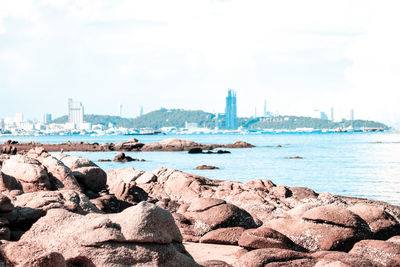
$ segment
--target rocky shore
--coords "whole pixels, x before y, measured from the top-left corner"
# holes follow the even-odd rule
[[[98,144],[100,143],[77,142],[69,142],[58,144],[44,144],[32,142],[24,143],[20,143],[16,141],[8,140],[3,143],[5,144],[0,144],[0,153],[11,154],[21,153],[21,154],[25,153],[31,149],[37,147],[41,147],[50,152],[69,152],[73,151],[90,152],[113,151],[129,152],[130,151],[188,151],[192,149],[207,150],[212,150],[218,148],[250,148],[254,147],[253,145],[242,141],[238,141],[232,144],[222,145],[224,144],[214,144],[208,145],[197,143],[192,141],[177,139],[166,139],[162,141],[144,144],[135,139],[132,139],[126,142],[110,143],[106,143]]]
[[[328,193],[319,193],[307,188],[276,185],[271,180],[255,180],[245,183],[215,180],[163,167],[150,171],[127,168],[105,171],[88,159],[63,153],[51,156],[45,148],[34,147],[22,155],[0,154],[0,266],[228,266],[400,266],[400,207],[373,200],[339,196]],[[161,142],[146,148],[166,149]],[[185,150],[190,146],[182,145],[173,147]]]

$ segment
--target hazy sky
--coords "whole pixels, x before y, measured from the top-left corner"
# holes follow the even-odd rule
[[[123,103],[123,114],[127,117],[136,117],[138,106],[143,106],[145,112],[163,107],[170,108],[201,109],[212,112],[223,112],[228,87],[237,90],[239,116],[253,116],[255,106],[260,113],[266,98],[269,110],[283,114],[308,115],[316,108],[328,112],[331,106],[335,107],[336,117],[347,117],[350,109],[354,108],[356,118],[379,120],[400,127],[400,56],[399,17],[400,1],[305,0],[253,1],[181,0],[104,1],[32,0],[0,0],[0,117],[14,116],[16,112],[23,112],[26,118],[40,118],[46,111],[56,117],[67,113],[67,101],[69,97],[84,102],[86,114],[117,114],[118,103]]]

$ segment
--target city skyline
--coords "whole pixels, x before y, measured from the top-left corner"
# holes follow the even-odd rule
[[[124,117],[134,117],[140,105],[147,112],[164,107],[196,110],[200,109],[213,113],[223,113],[225,108],[219,103],[225,96],[227,87],[234,87],[240,97],[237,104],[237,112],[240,117],[252,116],[256,107],[261,115],[263,110],[263,99],[268,99],[268,110],[287,115],[306,115],[316,109],[329,113],[329,107],[335,107],[335,118],[348,117],[351,109],[357,110],[357,118],[381,121],[400,129],[400,110],[396,107],[400,95],[399,38],[394,34],[400,19],[395,12],[400,6],[397,1],[281,1],[206,1],[202,2],[188,1],[152,1],[140,4],[136,1],[98,1],[95,6],[83,2],[57,1],[1,1],[0,22],[0,36],[2,43],[0,50],[0,90],[5,101],[0,108],[0,118],[13,117],[22,111],[27,119],[41,119],[44,113],[52,113],[53,118],[66,114],[63,107],[66,99],[72,97],[84,103],[88,114],[117,114],[115,106],[122,103]]]

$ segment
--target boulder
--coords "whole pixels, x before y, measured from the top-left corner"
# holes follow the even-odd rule
[[[198,266],[184,248],[182,244],[182,237],[170,213],[152,204],[143,202],[135,206],[131,207],[118,214],[98,214],[92,213],[85,216],[77,214],[61,209],[50,209],[47,214],[35,223],[30,230],[25,233],[19,241],[6,244],[3,248],[3,255],[5,259],[15,265],[24,266],[39,250],[43,253],[55,252],[62,254],[67,262],[76,263],[80,266],[87,266],[82,262],[89,262],[96,266]]]
[[[98,209],[106,213],[118,213],[131,206],[132,206],[132,204],[126,201],[121,200],[119,199],[114,195],[103,195],[95,199],[91,199],[90,202],[95,205]]]
[[[63,154],[56,155],[56,157],[63,162],[66,166],[70,168],[74,177],[76,178],[80,185],[84,187],[84,189],[89,189],[95,192],[99,192],[104,189],[105,189],[107,180],[107,176],[105,172],[93,162],[86,158],[81,157],[77,156],[71,156]]]
[[[249,252],[243,255],[234,265],[236,267],[246,266],[247,267],[263,267],[270,263],[278,262],[283,266],[289,266],[287,262],[300,259],[310,259],[311,257],[304,253],[285,249],[273,248],[268,248],[264,249],[257,249]],[[297,266],[307,266],[303,264],[301,265],[300,264]],[[312,266],[314,265],[307,265]]]
[[[47,157],[50,156],[50,152],[49,154],[43,147],[35,147],[31,149],[26,153],[26,156],[39,160],[40,162]]]
[[[43,165],[47,168],[48,173],[50,182],[52,184],[52,188],[58,190],[69,190],[82,191],[82,189],[72,173],[72,172],[63,162],[52,156],[48,156],[41,161]]]
[[[129,183],[121,182],[117,185],[110,189],[110,192],[114,194],[118,199],[133,204],[139,203],[139,202],[148,200],[148,195],[142,188],[138,187],[134,181],[133,181]]]
[[[210,231],[200,238],[199,242],[202,243],[225,244],[228,245],[238,245],[238,240],[239,242],[240,237],[245,230],[243,227],[231,227],[229,228],[221,228],[214,230]]]
[[[274,248],[289,249],[293,249],[295,246],[293,242],[289,238],[282,234],[270,228],[266,227],[260,227],[256,229],[249,229],[243,232],[238,242],[239,246],[249,249]]]
[[[396,243],[378,240],[364,240],[357,242],[349,252],[349,254],[354,254],[378,263],[386,266],[388,262],[400,256],[400,244],[396,244]]]
[[[127,156],[124,154],[126,153],[121,153],[115,156],[113,161],[116,162],[128,162],[135,161],[135,159],[131,158],[133,157]]]
[[[138,184],[144,184],[148,183],[155,182],[157,181],[157,177],[154,173],[147,171],[143,173],[134,181]]]
[[[253,228],[258,227],[250,214],[234,205],[225,203],[226,202],[216,199],[198,199],[193,201],[187,211],[183,214],[192,224],[196,235],[203,235],[208,232],[215,229],[233,227]]]
[[[9,192],[14,190],[18,190],[22,192],[22,186],[21,184],[15,177],[3,174],[0,170],[0,192],[5,192],[5,191]]]
[[[101,211],[93,205],[85,195],[79,192],[68,190],[63,190],[61,191],[43,191],[27,193],[14,197],[13,202],[15,207],[9,217],[10,222],[14,228],[11,230],[21,230],[25,231],[30,228],[33,223],[37,221],[40,217],[44,216],[48,210],[61,208],[78,214],[97,213],[101,213]]]
[[[3,165],[1,171],[5,176],[10,176],[3,179],[13,184],[14,179],[20,183],[23,191],[26,192],[30,192],[44,190],[50,190],[51,186],[48,175],[45,169],[40,162],[34,159],[21,155],[14,155],[7,160],[3,162]]]
[[[10,212],[14,209],[14,205],[11,202],[10,198],[1,193],[0,194],[0,213],[5,213]]]
[[[195,142],[186,140],[170,138],[171,139],[166,139],[162,141],[153,143],[146,144],[140,149],[143,151],[182,151],[197,147],[201,147],[201,145]]]
[[[120,151],[137,151],[144,146],[144,144],[139,142],[138,140],[133,138],[134,139],[131,139],[127,142],[121,142],[115,143],[112,147],[113,150]]]
[[[400,234],[400,225],[394,217],[388,213],[382,208],[378,206],[364,203],[361,203],[348,207],[348,209],[362,218],[368,225],[370,229],[373,234],[373,239],[386,239],[391,236]]]
[[[197,170],[209,170],[216,169],[220,169],[219,167],[207,165],[199,165],[201,166],[197,166],[196,169]]]
[[[242,141],[236,141],[236,142],[232,144],[226,145],[223,147],[230,148],[251,148],[255,147],[255,146],[249,143]]]
[[[192,148],[188,150],[188,153],[191,154],[199,154],[203,153],[203,149],[199,147],[194,147],[196,148]]]
[[[111,191],[116,186],[118,186],[120,182],[123,182],[128,184],[132,181],[134,181],[140,176],[145,173],[144,171],[140,170],[136,170],[133,168],[120,168],[122,169],[108,170],[106,171],[107,179],[107,184]]]
[[[331,205],[318,206],[311,208],[301,214],[301,209],[295,212],[288,212],[286,216],[282,216],[265,222],[264,226],[269,227],[285,235],[293,241],[294,243],[311,251],[322,250],[338,250],[347,251],[351,248],[353,244],[359,240],[371,237],[368,225],[359,217],[347,209]],[[290,213],[298,216],[289,216]]]

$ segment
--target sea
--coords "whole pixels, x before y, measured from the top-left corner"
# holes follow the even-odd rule
[[[114,135],[91,136],[87,135],[49,136],[0,136],[0,142],[10,139],[25,142],[33,141],[43,143],[82,142],[96,142],[100,143],[111,142],[127,141],[131,138],[135,138],[144,143],[159,141],[169,138],[177,138],[189,140],[205,144],[228,144],[240,140],[248,142],[257,147],[246,149],[228,149],[231,154],[189,154],[185,152],[126,152],[131,157],[146,160],[125,163],[111,162],[99,162],[98,159],[112,159],[120,152],[68,152],[72,155],[77,155],[89,158],[103,169],[113,169],[130,167],[143,170],[152,170],[162,166],[168,168],[172,168],[214,179],[227,180],[245,182],[256,179],[269,179],[278,185],[307,187],[319,192],[329,192],[340,195],[366,198],[384,201],[400,206],[400,133],[394,132],[380,132],[378,133],[278,133],[256,134],[204,134],[160,135],[142,135],[138,136]],[[219,170],[196,170],[195,167],[203,164],[217,166]],[[295,159],[290,157],[302,157]]]

